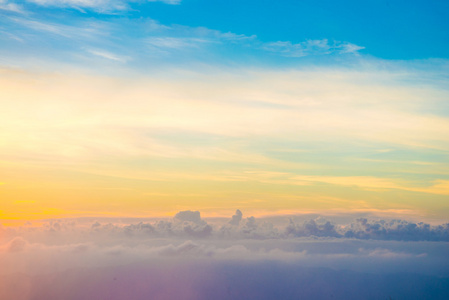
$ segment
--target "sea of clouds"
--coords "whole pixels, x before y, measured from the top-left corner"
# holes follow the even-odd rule
[[[47,220],[37,226],[29,223],[19,227],[0,227],[0,299],[333,299],[449,299],[449,224],[434,225],[396,220],[358,218],[341,225],[318,216],[266,218],[244,217],[239,209],[230,218],[202,219],[199,211],[182,211],[170,219],[94,219],[88,218]]]

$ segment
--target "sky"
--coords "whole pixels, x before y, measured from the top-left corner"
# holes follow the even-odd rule
[[[12,299],[448,299],[449,180],[449,1],[346,1],[123,0],[0,0],[0,266],[0,300]]]
[[[104,216],[149,217],[172,216],[180,210],[199,210],[208,217],[227,217],[239,208],[257,216],[315,213],[332,215],[347,212],[405,216],[443,224],[449,216],[449,171],[448,40],[447,1],[343,1],[186,1],[54,0],[12,1],[2,0],[0,5],[0,100],[1,217],[5,224],[56,217]]]

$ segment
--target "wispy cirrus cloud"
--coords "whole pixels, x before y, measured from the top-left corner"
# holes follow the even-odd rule
[[[231,32],[223,32],[203,27],[192,27],[177,25],[165,26],[153,21],[151,26],[154,30],[152,35],[143,38],[143,43],[147,46],[150,51],[158,51],[165,54],[175,51],[188,53],[193,50],[197,50],[206,51],[213,47],[217,47],[229,44],[241,44],[252,45],[258,43],[256,35],[249,36],[244,34],[238,34]]]
[[[125,56],[121,56],[111,52],[99,49],[87,49],[87,52],[96,56],[101,57],[106,59],[123,63],[125,63],[130,60],[130,58]]]
[[[9,17],[11,18],[7,18],[20,27],[24,27],[29,29],[33,32],[41,32],[47,34],[52,34],[60,36],[64,38],[89,39],[93,38],[97,38],[102,35],[107,35],[109,32],[107,24],[102,22],[84,22],[72,24],[63,24],[58,22],[54,22],[37,19],[29,18]]]
[[[19,13],[23,13],[25,12],[22,6],[18,4],[13,1],[4,0],[0,0],[0,12],[1,10],[5,11]]]
[[[145,43],[161,49],[172,49],[185,50],[191,48],[199,48],[208,44],[242,43],[249,43],[256,42],[256,35],[250,36],[242,34],[237,34],[230,32],[222,32],[201,27],[195,28],[191,28],[183,26],[174,26],[170,27],[164,26],[156,29],[161,29],[166,35],[155,36],[146,38]],[[180,33],[187,35],[189,37],[179,37]],[[177,36],[170,36],[170,34],[174,34]]]
[[[269,42],[262,44],[261,49],[270,52],[284,56],[289,57],[301,57],[313,55],[317,55],[340,54],[349,53],[353,54],[365,48],[360,46],[346,42],[329,42],[326,38],[321,40],[309,40],[299,43],[293,43],[289,41],[285,41]]]
[[[252,35],[216,30],[204,27],[193,27],[176,24],[164,25],[152,19],[141,20],[123,19],[111,21],[89,20],[77,17],[63,23],[57,18],[42,19],[35,15],[31,17],[6,17],[4,20],[9,28],[7,35],[12,39],[19,40],[30,44],[37,43],[37,48],[44,44],[50,44],[59,49],[58,55],[65,55],[67,60],[76,57],[81,57],[80,48],[101,49],[105,52],[114,53],[127,53],[121,56],[129,57],[128,62],[132,61],[141,66],[153,61],[170,63],[174,59],[178,61],[200,60],[217,59],[217,53],[226,53],[228,49],[232,49],[231,53],[238,52],[243,55],[256,51],[260,56],[275,55],[294,58],[309,56],[351,53],[354,54],[362,48],[349,43],[336,43],[331,44],[326,40],[307,41],[297,44],[289,42],[267,42],[259,40],[256,35]],[[48,50],[41,53],[35,51],[29,56],[36,57],[48,55]],[[72,39],[76,38],[76,43],[67,42],[67,38]],[[97,2],[86,2],[90,5],[98,6]],[[92,60],[87,64],[92,67]],[[55,35],[61,37],[55,40]]]
[[[80,10],[92,10],[99,13],[111,13],[119,11],[125,11],[130,9],[130,4],[134,3],[138,3],[138,1],[116,0],[27,0],[28,2],[47,7],[72,8]],[[167,4],[176,5],[180,4],[182,0],[145,0],[148,2],[162,2]]]
[[[214,42],[204,38],[197,37],[189,38],[184,38],[165,36],[159,36],[157,37],[152,37],[145,39],[145,43],[147,46],[150,53],[163,54],[169,54],[174,51],[180,51],[184,52],[192,50],[200,50],[204,45]]]

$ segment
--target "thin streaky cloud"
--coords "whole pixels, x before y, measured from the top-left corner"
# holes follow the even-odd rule
[[[0,0],[0,10],[17,13],[24,14],[25,12],[24,8],[20,5],[10,1],[6,0]]]
[[[356,45],[346,42],[337,42],[335,41],[331,43],[326,39],[321,40],[309,40],[299,43],[295,44],[289,41],[284,41],[270,42],[262,44],[261,49],[284,56],[289,57],[302,57],[312,55],[318,55],[339,54],[350,53],[354,54],[366,47]]]
[[[116,21],[98,19],[93,21],[80,18],[74,18],[68,22],[61,23],[60,19],[52,18],[41,18],[35,15],[31,18],[8,17],[4,19],[12,23],[11,34],[33,41],[39,38],[41,46],[46,41],[56,46],[60,43],[61,48],[69,51],[59,52],[65,56],[58,58],[70,60],[74,57],[71,53],[76,53],[80,48],[78,43],[83,43],[82,48],[100,48],[107,52],[114,53],[117,48],[127,48],[128,55],[133,61],[141,63],[146,61],[150,58],[164,61],[168,61],[172,58],[181,59],[187,61],[192,58],[208,57],[219,48],[236,47],[243,53],[257,50],[263,55],[274,55],[290,57],[300,57],[349,53],[356,54],[360,47],[347,42],[337,42],[331,43],[326,40],[309,40],[296,44],[287,41],[283,42],[263,42],[254,35],[249,35],[227,31],[223,31],[202,27],[195,27],[176,24],[166,25],[152,19],[140,20],[127,19]],[[54,40],[51,35],[57,35],[64,38],[77,39],[77,44]],[[28,56],[37,58],[47,55],[47,51],[40,53],[35,51]],[[19,29],[17,25],[28,28],[29,33]],[[198,55],[199,48],[204,55]],[[30,40],[30,32],[34,37]],[[133,33],[124,35],[128,31]],[[96,2],[87,2],[94,5]]]
[[[58,35],[65,37],[69,37],[72,35],[65,29],[69,28],[67,26],[59,24],[46,23],[38,21],[27,19],[11,18],[11,20],[18,24],[29,28],[36,31],[41,31],[50,33]]]
[[[113,13],[123,11],[127,11],[131,9],[131,4],[138,3],[138,1],[116,0],[27,0],[28,2],[36,4],[42,6],[47,7],[68,8],[72,8],[82,10],[92,10],[99,13]],[[173,5],[179,5],[181,2],[181,0],[147,0],[147,2],[160,2]]]
[[[8,37],[13,40],[15,40],[22,43],[26,41],[22,38],[18,36],[5,31],[1,31],[0,29],[0,33]]]
[[[210,43],[210,41],[205,39],[197,38],[185,38],[165,37],[154,37],[146,39],[146,43],[151,46],[156,47],[162,49],[173,49],[184,50],[187,48],[197,48],[206,43]]]
[[[16,24],[30,29],[31,31],[38,32],[49,33],[60,36],[66,38],[74,38],[88,40],[93,39],[97,39],[101,36],[107,36],[109,32],[108,24],[104,22],[83,22],[79,24],[75,24],[73,23],[69,25],[56,22],[49,22],[44,20],[27,18],[11,17],[9,19]]]
[[[130,59],[129,57],[121,56],[104,50],[96,49],[88,49],[87,52],[96,56],[104,58],[110,60],[119,62],[124,63],[128,62]]]

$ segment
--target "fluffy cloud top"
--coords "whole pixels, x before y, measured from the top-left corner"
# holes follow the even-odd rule
[[[233,215],[231,221],[230,219],[229,224],[237,226],[239,225],[241,220],[242,220],[242,213],[241,211],[237,209],[235,215]]]
[[[198,211],[181,211],[177,213],[174,218],[175,220],[191,222],[198,224],[203,224],[204,222],[205,221],[201,220],[200,212]]]

